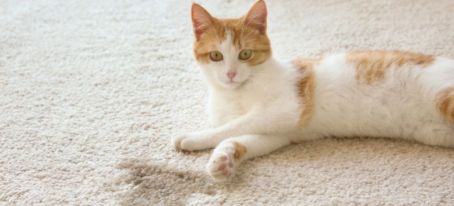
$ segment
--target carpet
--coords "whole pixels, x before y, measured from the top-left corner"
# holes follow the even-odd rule
[[[193,37],[189,12],[192,1],[165,0],[98,1],[80,0],[28,0],[22,1],[0,0],[0,205],[454,205],[454,149],[427,146],[411,142],[363,138],[341,139],[332,138],[292,145],[265,156],[244,162],[239,168],[237,176],[228,183],[214,183],[204,171],[210,150],[188,154],[177,153],[170,145],[170,138],[174,135],[207,127],[204,109],[206,92],[201,73],[196,67],[192,54]],[[371,1],[363,0],[283,1],[269,0],[269,32],[275,58],[283,59],[359,49],[395,49],[421,52],[454,58],[454,2],[450,0],[381,0]],[[237,0],[219,1],[200,1],[214,16],[231,17],[244,14],[254,2]]]

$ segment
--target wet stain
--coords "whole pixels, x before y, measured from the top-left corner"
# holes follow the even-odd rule
[[[124,206],[149,205],[187,205],[190,195],[197,194],[212,196],[216,196],[220,195],[218,199],[223,199],[218,187],[216,185],[208,176],[199,171],[185,171],[168,165],[146,162],[148,161],[136,160],[125,160],[118,165],[118,168],[128,170],[127,174],[118,178],[115,184],[127,184],[132,188],[121,197],[119,197],[119,204]]]

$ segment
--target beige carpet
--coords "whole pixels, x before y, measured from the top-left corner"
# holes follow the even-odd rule
[[[240,168],[237,177],[227,184],[213,184],[203,171],[210,151],[187,155],[176,153],[169,143],[172,135],[205,127],[204,102],[206,95],[200,72],[195,66],[191,50],[193,37],[189,17],[190,1],[174,0],[133,0],[129,1],[53,0],[0,0],[0,205],[263,205],[454,205],[454,149],[437,148],[406,142],[381,139],[330,139],[289,146],[270,155],[245,162]],[[376,48],[420,51],[454,58],[454,1],[450,0],[355,0],[349,1],[335,0],[313,1],[305,0],[273,1],[269,0],[269,30],[276,57],[289,59],[297,55],[312,55],[354,49]],[[207,1],[200,2],[215,14],[226,17],[244,13],[253,0]]]

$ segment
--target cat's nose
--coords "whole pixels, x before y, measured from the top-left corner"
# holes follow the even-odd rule
[[[237,73],[236,71],[228,71],[226,75],[228,76],[230,80],[233,80],[234,76],[235,77]]]

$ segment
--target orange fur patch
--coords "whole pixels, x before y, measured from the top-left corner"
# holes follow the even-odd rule
[[[194,53],[196,58],[199,62],[206,63],[210,62],[209,56],[209,52],[217,50],[217,46],[224,40],[225,40],[227,31],[231,33],[233,43],[237,49],[249,49],[254,52],[252,57],[245,61],[251,66],[263,63],[266,60],[271,56],[271,49],[270,42],[266,34],[262,33],[258,30],[244,25],[245,17],[234,19],[217,19],[212,16],[212,25],[205,31],[201,34],[200,39],[195,41],[194,46]]]
[[[299,95],[303,100],[304,108],[301,114],[299,122],[302,127],[306,126],[311,118],[313,114],[314,109],[315,85],[315,81],[314,66],[320,62],[320,59],[306,59],[300,58],[293,61],[294,65],[301,70],[303,76],[298,82]]]
[[[241,159],[246,154],[247,150],[247,148],[243,145],[237,142],[233,142],[235,149],[234,155],[234,159],[237,160]]]
[[[436,106],[439,111],[444,117],[446,119],[449,121],[454,122],[454,88],[450,87],[445,89],[438,93],[438,94],[435,101],[436,102]]]
[[[433,56],[416,53],[395,51],[368,51],[364,52],[352,52],[347,55],[347,61],[351,63],[356,65],[356,74],[355,78],[359,81],[366,82],[367,84],[371,84],[377,81],[384,79],[385,72],[389,69],[399,67],[406,64],[411,64],[420,65],[425,67],[433,63],[435,59]]]

